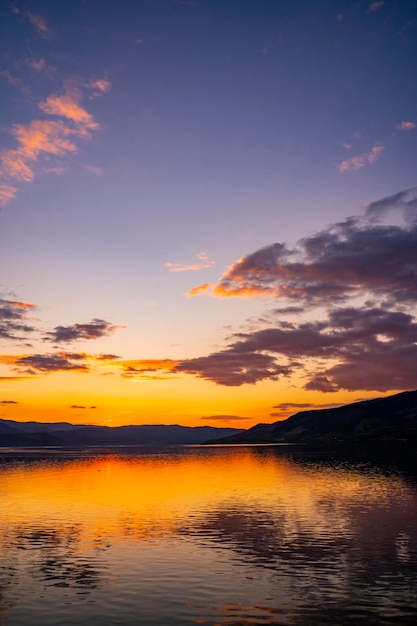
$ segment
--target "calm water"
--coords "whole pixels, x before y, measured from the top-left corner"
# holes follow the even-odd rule
[[[165,450],[41,451],[0,451],[0,623],[10,625],[144,625],[173,626],[193,624],[228,625],[257,624],[325,625],[414,624],[417,620],[417,486],[414,468],[391,460],[342,455],[320,457],[300,448],[278,447],[189,447]]]

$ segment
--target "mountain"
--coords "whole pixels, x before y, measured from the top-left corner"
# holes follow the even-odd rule
[[[207,426],[195,427],[188,427],[176,425],[150,425],[111,427],[101,426],[75,425],[64,422],[57,423],[21,422],[0,419],[0,446],[18,447],[25,446],[97,446],[128,445],[157,445],[201,444],[210,439],[221,437],[226,437],[240,433],[242,429],[228,428],[219,428]]]
[[[302,411],[290,417],[286,420],[268,424],[259,424],[245,431],[233,436],[215,440],[207,443],[247,444],[254,443],[327,443],[339,441],[392,440],[417,440],[417,391],[409,391],[387,397],[353,403],[341,407],[329,409]]]

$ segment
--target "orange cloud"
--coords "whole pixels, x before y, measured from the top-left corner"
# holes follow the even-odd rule
[[[356,170],[366,166],[368,164],[372,164],[376,162],[384,150],[384,147],[380,145],[374,145],[370,151],[361,155],[356,156],[346,160],[342,161],[338,166],[339,171],[343,173],[343,172],[351,170]]]
[[[49,154],[61,156],[68,152],[76,152],[76,146],[67,138],[72,132],[63,122],[59,121],[34,120],[28,126],[20,125],[14,125],[12,133],[16,138],[18,142],[18,149],[10,150],[5,150],[0,156],[0,161],[3,175],[7,177],[26,182],[32,182],[34,178],[34,172],[28,164],[28,162],[35,161],[44,154]]]
[[[204,283],[188,291],[186,295],[194,296],[196,295],[200,295],[204,293],[207,293],[212,291],[213,285],[210,283]]]
[[[65,119],[56,121],[46,120],[33,120],[29,125],[16,124],[11,128],[11,133],[17,140],[17,148],[4,150],[0,154],[0,176],[7,179],[12,179],[25,182],[33,182],[35,175],[33,166],[41,157],[50,155],[59,156],[77,152],[77,148],[72,138],[74,137],[90,138],[90,131],[99,129],[99,124],[94,120],[93,116],[80,106],[81,95],[76,89],[61,96],[51,96],[39,104],[39,108],[46,114],[58,116]],[[0,202],[4,204],[16,194],[17,189],[4,184],[0,189]],[[51,164],[47,171],[62,173],[64,170],[61,164],[58,169]],[[98,174],[98,169],[94,167],[94,172]],[[94,166],[89,166],[91,172]],[[67,120],[73,123],[68,124]]]

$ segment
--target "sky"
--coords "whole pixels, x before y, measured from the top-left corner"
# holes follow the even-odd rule
[[[111,425],[152,423],[248,427],[261,422],[275,422],[304,409],[329,407],[417,388],[417,368],[417,7],[414,0],[293,0],[125,0],[19,1],[1,1],[0,251],[0,418]]]

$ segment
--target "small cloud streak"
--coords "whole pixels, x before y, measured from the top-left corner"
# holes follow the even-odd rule
[[[94,319],[89,323],[76,323],[70,326],[57,326],[45,335],[45,340],[56,343],[65,342],[70,342],[80,340],[94,340],[114,334],[119,330],[126,327],[122,326],[118,326],[101,319]]]
[[[1,402],[0,400],[0,404],[5,405],[15,405],[20,404],[16,401],[12,400],[2,400]]]
[[[77,405],[75,404],[70,406],[70,409],[79,409],[83,410],[90,409],[95,409],[98,407],[94,406],[89,406],[89,407],[82,405]]]
[[[205,252],[202,252],[197,255],[198,262],[191,264],[186,265],[167,262],[163,265],[168,268],[169,273],[170,272],[198,271],[202,269],[206,269],[212,267],[215,263],[215,261],[211,260]]]
[[[371,4],[369,7],[369,11],[371,12],[375,12],[381,9],[385,4],[385,2],[381,0]]]
[[[11,185],[0,184],[0,208],[2,208],[16,196],[18,190],[17,187],[9,186]]]
[[[45,18],[39,15],[37,15],[29,11],[25,11],[23,14],[30,22],[35,28],[38,34],[43,38],[47,39],[50,33],[50,29],[47,23]]]
[[[406,131],[414,129],[416,127],[416,123],[409,121],[404,121],[397,125],[396,124],[396,129]]]
[[[341,173],[351,170],[357,170],[362,168],[369,164],[373,164],[377,161],[384,151],[384,147],[380,145],[374,145],[370,151],[361,155],[355,156],[349,159],[343,161],[339,163],[338,168]]]
[[[231,415],[214,415],[210,416],[203,416],[200,418],[201,420],[214,421],[220,421],[227,422],[236,421],[247,420],[251,420],[254,418],[248,417],[239,416]]]
[[[103,174],[103,170],[101,167],[93,165],[88,164],[84,164],[83,167],[84,169],[95,176],[102,176]]]

